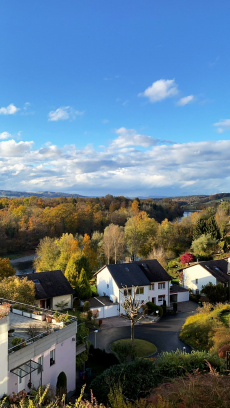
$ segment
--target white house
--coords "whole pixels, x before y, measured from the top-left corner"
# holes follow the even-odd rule
[[[0,399],[4,393],[8,395],[13,393],[17,393],[23,390],[30,392],[30,386],[37,388],[41,385],[45,385],[49,384],[55,393],[56,388],[57,378],[61,371],[65,371],[67,378],[67,392],[75,390],[76,384],[76,355],[85,350],[76,348],[77,319],[73,317],[64,327],[53,320],[48,329],[47,322],[43,320],[43,313],[42,309],[34,308],[31,305],[24,305],[24,310],[14,309],[14,302],[7,301],[7,305],[11,305],[6,314],[2,313],[5,304],[3,299],[0,299],[0,333]],[[28,329],[32,326],[37,328],[38,334],[32,337],[28,333]],[[14,346],[12,344],[12,339],[21,337],[21,344]],[[42,314],[34,314],[33,310],[37,312]],[[29,307],[26,311],[25,306]]]
[[[164,300],[166,301],[166,305],[170,305],[170,301],[185,301],[189,299],[189,294],[187,290],[181,291],[174,286],[173,298],[172,300],[170,289],[170,282],[171,278],[157,260],[146,260],[127,263],[106,265],[99,270],[96,274],[96,278],[97,290],[100,296],[107,296],[115,302],[118,302],[118,304],[116,315],[123,313],[122,303],[124,302],[124,297],[127,293],[132,293],[132,286],[138,287],[137,292],[137,297],[144,301],[145,300],[150,301],[157,305],[162,305]]]
[[[221,259],[222,260],[203,261],[196,263],[196,264],[183,269],[183,286],[188,289],[190,289],[195,293],[199,293],[204,285],[208,284],[210,282],[215,285],[221,283],[226,286],[230,285],[229,284],[229,277],[228,272],[230,265],[230,258],[227,259],[229,260]]]

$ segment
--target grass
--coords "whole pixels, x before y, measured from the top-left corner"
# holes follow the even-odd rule
[[[137,357],[146,357],[151,355],[155,353],[157,350],[156,346],[154,344],[144,340],[138,339],[134,339],[134,343],[136,348],[137,353]],[[116,344],[120,344],[131,343],[131,339],[122,339],[112,343],[110,346],[110,347],[113,352],[113,346],[116,342]]]

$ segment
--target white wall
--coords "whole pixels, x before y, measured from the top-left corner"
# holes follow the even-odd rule
[[[192,266],[183,270],[183,286],[188,289],[192,289],[194,293],[195,293],[198,288],[199,292],[202,288],[202,285],[206,285],[210,282],[216,285],[216,278],[204,268],[200,265],[199,264]],[[196,279],[198,279],[198,283],[196,285]]]
[[[67,374],[67,392],[71,391],[75,389],[76,379],[76,340],[77,324],[73,323],[64,328],[47,336],[44,338],[9,355],[9,371],[14,368],[31,359],[34,361],[38,362],[38,357],[43,356],[44,369],[42,375],[44,385],[50,384],[54,392],[56,388],[57,377],[62,370]],[[20,385],[18,377],[14,373],[8,372],[9,380],[8,393],[16,392],[25,388],[28,392],[27,385],[29,380],[29,376],[28,374]],[[36,387],[39,386],[40,376],[36,371],[32,375],[32,382]],[[50,367],[50,351],[55,349],[55,364]]]
[[[57,296],[53,298],[53,304],[52,306],[53,310],[57,310],[58,308],[55,306],[56,304],[62,302],[60,301],[68,302],[68,305],[64,308],[71,308],[73,307],[72,298],[73,300],[73,295],[65,295],[61,296]]]
[[[148,289],[148,301],[152,302],[152,298],[155,298],[155,304],[158,305],[163,305],[163,301],[161,302],[158,301],[158,296],[161,295],[165,295],[165,300],[167,305],[169,305],[170,301],[169,296],[169,283],[167,280],[165,283],[165,289],[158,289],[158,282],[155,282],[154,285],[154,290],[152,290]],[[145,288],[149,288],[149,285],[148,287]]]
[[[100,318],[100,319],[109,317],[118,316],[119,314],[119,306],[118,304],[110,305],[112,306],[107,306],[95,308],[90,308],[90,310],[98,310],[98,318]]]
[[[7,316],[1,319],[0,320],[0,398],[1,398],[3,394],[8,394],[8,333],[9,317]]]
[[[182,292],[178,292],[177,295],[177,302],[180,302],[189,301],[189,291],[184,291]]]
[[[117,298],[118,303],[119,301],[119,291],[118,287],[112,277],[107,267],[106,266],[103,270],[96,275],[97,277],[97,291],[99,295],[99,296],[103,296],[105,292],[106,296],[110,296],[112,294],[116,296]],[[109,287],[106,286],[108,285]]]

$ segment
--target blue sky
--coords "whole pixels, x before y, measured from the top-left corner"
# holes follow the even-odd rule
[[[92,1],[56,0],[33,2],[26,0],[2,0],[0,8],[0,47],[1,53],[0,76],[0,189],[35,191],[44,190],[71,192],[88,195],[102,195],[106,194],[136,196],[197,194],[229,191],[230,111],[230,58],[229,1],[176,1],[131,0],[111,2],[107,0]]]

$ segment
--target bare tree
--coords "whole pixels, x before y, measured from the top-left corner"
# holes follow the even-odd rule
[[[131,326],[131,338],[133,346],[134,346],[134,327],[136,323],[144,317],[144,310],[142,310],[144,305],[149,301],[147,300],[140,300],[140,298],[136,298],[136,294],[138,287],[132,286],[132,290],[131,294],[128,294],[128,290],[127,286],[125,286],[123,291],[127,293],[127,295],[122,295],[124,299],[124,304],[123,302],[122,306],[126,314],[121,317],[125,318],[126,320],[130,320]]]
[[[116,264],[119,259],[123,257],[124,251],[124,244],[125,246],[124,233],[123,228],[118,226],[118,225],[111,224],[105,229],[104,234],[103,244],[105,255],[106,255],[108,260],[108,265],[110,261],[110,258],[113,258]]]

